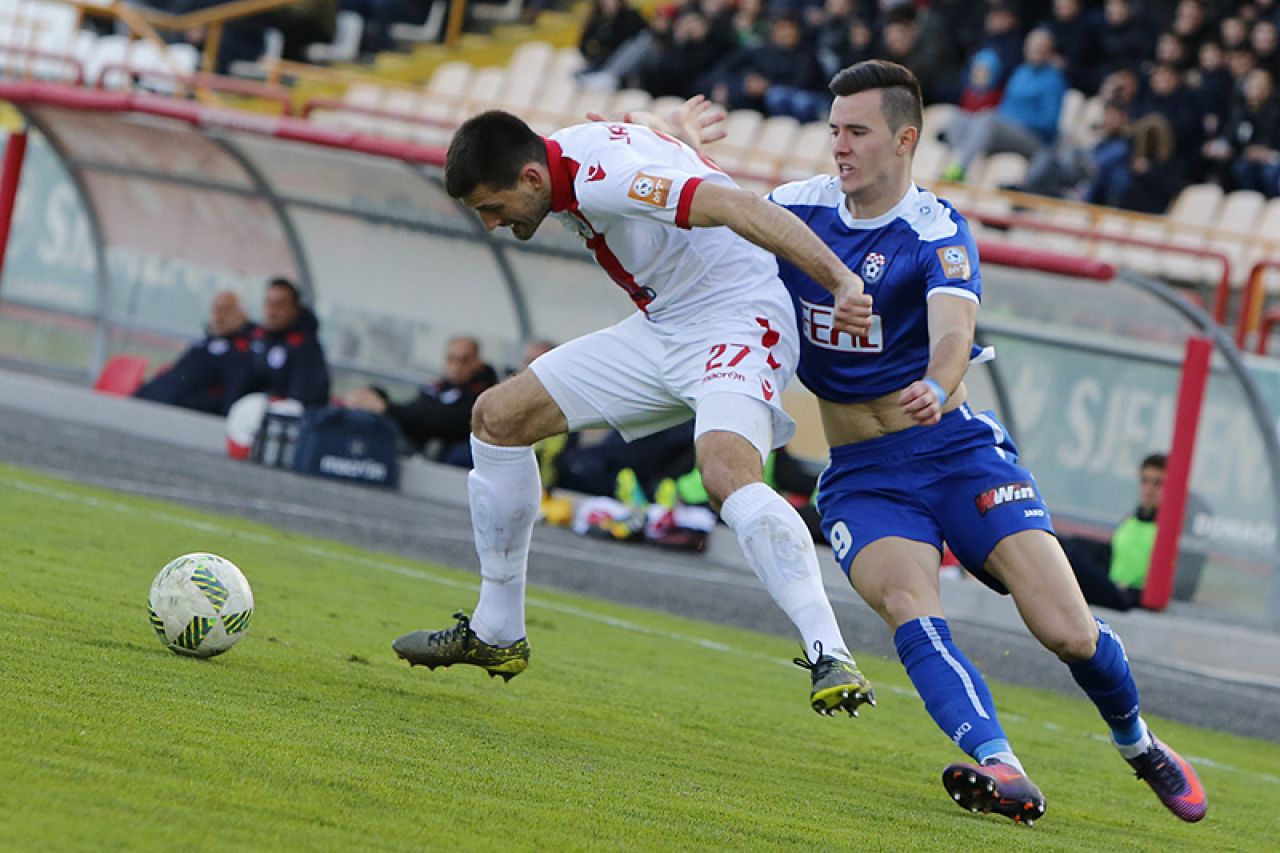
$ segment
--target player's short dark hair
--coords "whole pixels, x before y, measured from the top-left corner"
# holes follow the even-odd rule
[[[297,285],[289,279],[281,276],[278,276],[271,279],[266,287],[271,288],[275,287],[285,289],[291,294],[294,305],[300,305],[302,300],[301,292]]]
[[[464,122],[454,134],[447,151],[445,169],[445,189],[452,198],[458,199],[469,195],[482,185],[502,190],[514,187],[524,166],[531,162],[546,163],[546,147],[542,138],[517,116],[497,109],[476,115]]]
[[[1148,468],[1155,468],[1162,471],[1166,469],[1167,465],[1167,455],[1162,453],[1155,453],[1149,455],[1144,458],[1140,466],[1140,470]]]
[[[894,134],[903,127],[909,125],[921,129],[923,124],[923,103],[920,83],[911,70],[899,64],[884,60],[869,60],[854,64],[836,73],[829,83],[829,91],[836,97],[847,96],[870,90],[880,90],[882,94],[882,111],[891,130]]]

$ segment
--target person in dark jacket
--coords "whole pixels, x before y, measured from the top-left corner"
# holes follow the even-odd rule
[[[234,399],[234,387],[246,371],[251,360],[250,345],[255,327],[247,318],[237,295],[229,291],[216,293],[212,301],[206,337],[186,350],[174,364],[138,389],[133,396],[144,399],[224,416]]]
[[[329,402],[330,378],[324,353],[318,338],[318,322],[315,316],[302,302],[298,287],[286,278],[274,278],[268,283],[264,300],[262,324],[253,331],[249,348],[253,357],[247,373],[236,389],[236,399],[248,393],[264,392],[273,397],[294,399],[308,407],[325,405]]]
[[[769,42],[758,47],[741,49],[725,59],[712,73],[711,98],[728,110],[751,109],[772,114],[791,114],[798,118],[797,112],[812,112],[816,103],[829,104],[830,96],[822,91],[825,83],[822,70],[812,49],[803,43],[804,31],[798,18],[786,14],[772,19]],[[773,112],[766,107],[771,89],[777,89]]]
[[[620,46],[647,29],[648,25],[642,15],[625,0],[595,0],[590,14],[584,26],[579,42],[579,50],[586,62],[586,71],[597,71],[603,68],[606,62]]]
[[[395,422],[414,452],[429,453],[436,461],[470,467],[469,440],[472,410],[481,393],[498,383],[494,369],[482,360],[478,342],[472,337],[459,336],[450,339],[447,345],[444,375],[437,381],[421,388],[415,398],[404,404],[392,401],[384,389],[376,387],[361,389],[352,394],[348,402],[351,407],[384,415]]]

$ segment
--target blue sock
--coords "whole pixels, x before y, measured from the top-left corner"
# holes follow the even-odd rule
[[[1094,703],[1112,732],[1113,740],[1122,745],[1135,743],[1141,739],[1144,730],[1139,715],[1139,697],[1122,644],[1106,623],[1098,619],[1099,636],[1095,655],[1088,660],[1069,663],[1068,666],[1074,679]]]
[[[981,747],[988,756],[998,751],[1009,751],[1007,739],[998,721],[992,697],[982,676],[952,642],[949,626],[944,619],[925,617],[902,624],[895,633],[894,641],[900,658],[927,710],[939,727],[965,752],[981,761],[978,751]]]

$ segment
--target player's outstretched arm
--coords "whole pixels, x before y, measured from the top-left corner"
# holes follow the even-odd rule
[[[690,207],[689,222],[692,227],[727,227],[751,242],[794,264],[833,294],[835,307],[835,327],[856,336],[866,335],[870,329],[872,309],[871,297],[863,292],[863,281],[847,267],[805,223],[789,211],[745,190],[704,181],[697,186]]]
[[[662,115],[646,111],[635,111],[626,113],[621,117],[623,122],[640,125],[674,137],[699,150],[705,144],[723,139],[727,133],[724,126],[726,115],[723,109],[702,95],[694,95],[686,100],[678,107]],[[601,113],[587,112],[586,119],[598,122],[609,121]]]
[[[903,411],[919,425],[928,425],[938,423],[947,399],[959,386],[968,368],[978,308],[977,302],[966,298],[937,293],[929,299],[927,312],[930,342],[930,359],[923,379],[914,382],[902,391],[900,401]]]

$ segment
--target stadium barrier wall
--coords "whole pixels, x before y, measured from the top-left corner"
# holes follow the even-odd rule
[[[415,384],[440,371],[445,339],[458,332],[475,335],[494,364],[515,364],[526,338],[567,339],[626,317],[632,306],[583,253],[578,239],[549,220],[535,242],[521,243],[503,233],[490,234],[442,190],[440,150],[320,128],[301,120],[214,109],[171,98],[78,89],[54,83],[0,83],[0,97],[18,106],[30,134],[0,291],[0,357],[88,383],[108,356],[140,351],[159,363],[196,336],[216,290],[235,289],[251,308],[258,305],[266,278],[283,273],[298,280],[321,320],[321,336],[343,388],[372,378]],[[1082,261],[983,243],[985,301],[980,336],[1000,352],[995,363],[970,371],[974,403],[996,409],[1013,433],[1061,527],[1103,536],[1136,502],[1136,467],[1143,454],[1168,448],[1183,345],[1212,319],[1188,314],[1157,284]],[[1180,549],[1210,560],[1192,601],[1241,622],[1280,625],[1277,520],[1280,516],[1274,422],[1280,407],[1280,371],[1260,362],[1241,363],[1229,341],[1218,344],[1189,486],[1194,497]]]

